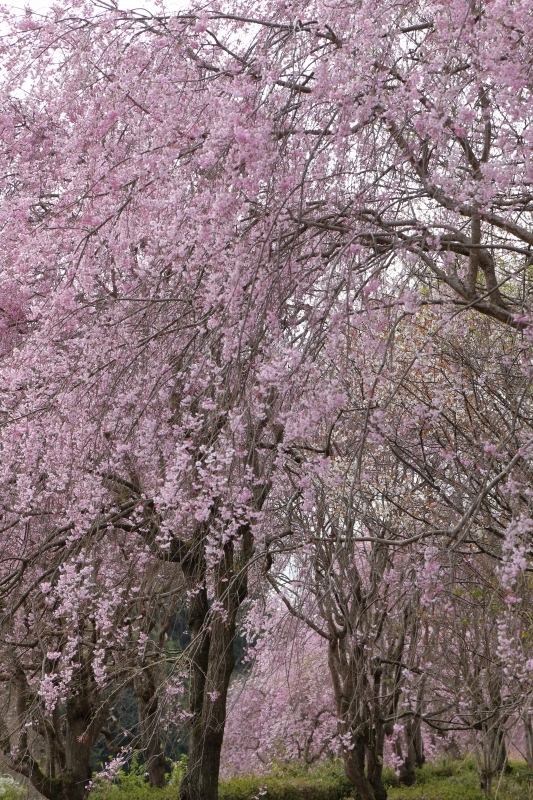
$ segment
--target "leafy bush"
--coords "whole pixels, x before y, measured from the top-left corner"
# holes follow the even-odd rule
[[[25,800],[27,797],[27,790],[17,782],[11,776],[0,775],[0,800]]]
[[[398,776],[392,767],[384,767],[383,772],[383,783],[386,788],[395,787],[399,786],[399,778]]]
[[[112,783],[105,779],[99,779],[97,775],[94,782],[94,787],[90,793],[90,800],[177,800],[181,778],[186,768],[186,761],[180,760],[176,766],[178,775],[171,774],[168,785],[162,788],[151,788],[146,779],[145,766],[139,762],[138,754],[134,754],[128,770],[120,770],[116,778]]]
[[[182,780],[185,774],[187,767],[187,763],[188,759],[186,754],[182,754],[179,761],[173,763],[173,768],[171,773],[169,779],[168,785],[174,787],[176,790],[176,796],[177,794]]]

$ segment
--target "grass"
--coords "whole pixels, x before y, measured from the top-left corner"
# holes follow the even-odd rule
[[[388,788],[389,800],[484,800],[484,795],[480,785],[475,759],[467,759],[459,761],[453,761],[445,759],[425,766],[421,770],[417,770],[417,781],[412,787],[398,786],[396,781],[392,781]],[[511,761],[511,772],[494,779],[492,797],[496,800],[533,800],[533,775],[524,763]]]
[[[335,800],[348,800],[351,796],[351,787],[344,775],[342,765],[338,762],[327,762],[309,769],[297,763],[281,766],[262,776],[253,775],[237,777],[220,783],[219,800]],[[446,759],[425,766],[417,772],[416,784],[410,787],[400,786],[393,770],[385,769],[384,778],[389,800],[485,800],[479,784],[476,761],[471,758],[458,761]],[[122,773],[116,784],[102,784],[92,791],[89,800],[177,800],[179,792],[179,783],[184,767],[184,763],[175,770],[168,785],[162,789],[150,789],[145,780],[142,767],[135,763],[128,774]],[[511,762],[511,772],[494,780],[492,800],[533,800],[533,774],[524,763]]]
[[[342,800],[350,793],[351,785],[346,778],[341,764],[337,762],[326,762],[310,769],[298,764],[291,764],[273,769],[267,776],[244,776],[221,782],[219,788],[219,800],[251,800],[255,797],[259,797],[263,800]],[[260,791],[266,792],[260,796]]]
[[[341,763],[328,762],[309,769],[296,763],[273,769],[268,775],[262,776],[253,775],[243,776],[220,782],[219,789],[219,800],[251,800],[255,797],[265,800],[343,800],[350,791],[350,782],[346,779]],[[177,800],[179,792],[179,783],[183,770],[174,771],[169,784],[161,789],[151,789],[145,781],[144,768],[135,760],[128,773],[121,771],[116,782],[112,784],[97,781],[96,787],[91,791],[90,800]]]

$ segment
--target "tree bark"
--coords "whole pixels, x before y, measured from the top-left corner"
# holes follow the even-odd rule
[[[338,720],[338,733],[349,740],[343,748],[343,762],[346,775],[355,788],[355,796],[357,800],[386,800],[387,794],[382,781],[384,730],[379,712],[373,720],[371,712],[365,719],[360,711],[366,706],[362,699],[370,687],[363,670],[362,650],[353,649],[349,656],[343,651],[344,639],[332,636],[329,643],[328,654],[328,662],[334,690]],[[378,668],[374,673],[373,699],[374,713],[379,699],[381,672]],[[359,683],[360,697],[356,693],[356,684]]]
[[[149,786],[162,788],[165,784],[165,773],[166,763],[163,746],[159,734],[158,700],[156,683],[153,668],[146,664],[134,678],[134,690],[137,697],[138,710],[142,749],[149,778]]]
[[[343,758],[345,773],[355,788],[356,794],[355,793],[356,800],[376,800],[373,788],[365,773],[365,751],[364,744],[362,741],[358,747],[357,743],[352,751],[344,750]]]
[[[399,774],[399,779],[401,783],[407,786],[414,785],[416,778],[415,772],[416,756],[414,742],[413,719],[409,719],[405,722],[404,729],[406,744],[406,755],[400,767]]]
[[[419,769],[424,765],[426,760],[424,750],[422,734],[422,719],[419,712],[413,721],[413,743],[415,764]]]
[[[383,783],[383,755],[385,735],[380,703],[381,685],[383,671],[381,666],[375,666],[373,674],[373,712],[371,723],[368,727],[368,739],[366,745],[367,776],[373,791],[375,800],[386,800],[387,793]]]
[[[189,609],[188,620],[191,642],[189,648],[189,709],[191,716],[189,726],[189,750],[187,770],[180,787],[180,800],[192,800],[198,796],[196,783],[200,782],[203,758],[201,717],[204,699],[205,681],[209,662],[210,634],[207,623],[209,608],[205,582],[206,570],[203,537],[181,562],[189,594]]]
[[[15,664],[13,683],[16,695],[17,716],[19,721],[20,729],[13,756],[8,734],[4,736],[2,742],[7,764],[10,768],[29,779],[34,787],[48,800],[84,800],[87,796],[87,785],[91,778],[89,758],[99,728],[98,724],[99,715],[94,715],[94,704],[91,699],[91,692],[93,681],[90,669],[87,665],[81,665],[73,677],[73,685],[72,692],[66,701],[64,722],[65,726],[65,736],[63,745],[57,739],[57,732],[50,727],[42,731],[47,749],[47,767],[45,773],[32,755],[27,731],[24,725],[28,705],[35,700],[22,666]]]
[[[61,777],[62,789],[62,799],[67,800],[85,800],[88,794],[87,787],[92,775],[89,760],[93,742],[88,737],[86,732],[91,718],[91,706],[82,695],[69,698],[66,705],[67,724],[66,729],[65,752],[66,763]]]
[[[533,770],[533,727],[531,713],[527,710],[523,715],[522,720],[523,718],[525,741],[525,754],[526,762],[529,768]]]
[[[497,775],[509,770],[507,755],[507,751],[505,739],[505,733],[501,726],[497,723],[491,724],[483,725],[482,732],[483,730],[482,750],[483,762],[480,772],[480,781],[482,789],[487,797],[491,796],[493,778]]]
[[[228,687],[235,663],[234,648],[237,612],[247,593],[247,565],[252,549],[251,531],[247,528],[241,532],[242,551],[236,559],[233,542],[225,544],[222,557],[215,569],[215,594],[213,606],[209,610],[205,590],[197,592],[191,604],[190,629],[192,640],[199,644],[192,650],[190,707],[193,712],[187,772],[180,787],[180,800],[218,800],[218,783],[221,753],[225,724]]]
[[[421,729],[421,713],[420,704],[418,704],[418,711],[410,718],[405,722],[404,729],[407,751],[406,756],[400,768],[399,777],[401,783],[408,786],[413,785],[416,779],[415,767],[421,768],[425,762]]]

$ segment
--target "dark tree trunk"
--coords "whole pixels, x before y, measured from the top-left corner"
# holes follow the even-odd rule
[[[212,610],[207,609],[207,594],[201,591],[193,597],[191,606],[190,627],[192,642],[197,641],[197,646],[192,649],[190,710],[193,714],[192,720],[187,771],[180,788],[180,800],[218,800],[218,782],[220,767],[220,760],[225,724],[228,687],[235,662],[234,651],[237,611],[247,593],[246,566],[251,550],[251,534],[247,528],[242,535],[241,564],[236,564],[233,543],[226,544],[223,557],[216,568],[214,605]]]
[[[73,691],[66,701],[65,716],[65,735],[64,744],[58,741],[57,731],[51,726],[42,731],[47,743],[47,767],[44,773],[38,762],[32,757],[26,728],[22,727],[15,750],[19,755],[13,757],[6,741],[4,745],[7,764],[15,771],[29,779],[34,787],[48,800],[84,800],[87,796],[87,785],[92,777],[89,762],[92,746],[99,729],[93,714],[94,708],[91,699],[92,675],[89,668],[83,664],[73,677]],[[34,698],[22,667],[18,666],[14,671],[14,684],[17,701],[17,712],[19,720],[24,720],[28,705]]]
[[[356,800],[377,800],[374,787],[368,774],[368,767],[370,766],[372,779],[379,779],[375,769],[378,765],[373,754],[369,756],[372,733],[370,720],[361,719],[357,712],[357,706],[354,702],[358,679],[364,685],[364,689],[359,689],[362,693],[370,687],[361,667],[362,661],[361,652],[353,651],[350,658],[346,658],[343,641],[336,637],[331,637],[328,649],[328,664],[332,680],[336,704],[337,715],[339,722],[338,731],[340,735],[347,738],[349,743],[343,747],[343,759],[345,774],[354,787]]]
[[[355,797],[359,800],[376,800],[373,788],[365,774],[365,751],[364,742],[359,742],[351,751],[344,750],[343,758],[345,773],[348,778],[355,788]]]
[[[218,800],[218,781],[220,766],[220,758],[225,725],[228,686],[235,662],[233,648],[235,633],[235,613],[232,613],[228,620],[217,614],[212,623],[209,664],[206,683],[204,701],[201,718],[198,723],[195,745],[200,747],[201,757],[201,769],[198,773],[194,788],[189,795],[184,795],[189,800]]]
[[[379,749],[374,746],[367,749],[367,777],[373,792],[373,796],[375,800],[387,800],[387,792],[383,784],[383,747],[380,754]]]
[[[66,708],[65,764],[61,775],[62,783],[62,797],[66,800],[85,800],[88,794],[87,785],[91,779],[92,774],[89,762],[91,752],[94,741],[93,735],[87,732],[92,719],[94,710],[90,701],[88,684],[92,681],[86,666],[82,666],[79,671],[75,685],[77,693],[67,699]]]
[[[404,726],[404,731],[406,742],[406,755],[399,769],[399,779],[401,783],[407,786],[410,786],[414,784],[416,779],[415,770],[416,757],[415,752],[413,734],[413,723],[412,719],[408,719]]]
[[[497,731],[495,747],[497,752],[496,767],[497,772],[508,772],[510,771],[509,767],[507,750],[504,730],[499,727]]]
[[[206,571],[203,537],[182,561],[182,566],[189,594],[189,609],[188,620],[190,637],[189,656],[190,669],[189,676],[189,709],[191,716],[189,726],[189,749],[187,771],[181,783],[180,796],[183,800],[191,800],[197,797],[195,786],[203,767],[202,738],[202,727],[201,723],[205,684],[209,660],[210,638],[207,621],[209,609],[205,583]]]
[[[366,749],[367,776],[373,791],[375,800],[386,800],[387,796],[386,790],[383,784],[383,756],[385,735],[381,711],[380,701],[382,676],[383,672],[381,667],[379,666],[374,668],[373,679],[373,717],[369,725]]]
[[[422,733],[422,719],[420,714],[418,714],[413,721],[414,732],[413,730],[413,743],[415,764],[419,769],[424,765],[426,760],[425,757]]]
[[[416,778],[415,767],[421,768],[425,762],[422,734],[422,714],[425,685],[423,680],[419,689],[416,704],[416,709],[413,716],[409,717],[405,723],[404,730],[407,752],[406,756],[400,768],[400,782],[406,785],[414,785]]]
[[[163,787],[165,783],[165,772],[166,762],[159,732],[158,702],[156,682],[153,667],[146,666],[134,677],[134,689],[137,699],[142,748],[151,787]]]

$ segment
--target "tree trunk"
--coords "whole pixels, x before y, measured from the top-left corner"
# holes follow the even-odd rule
[[[40,794],[49,800],[85,800],[88,794],[87,787],[91,779],[90,754],[108,713],[108,701],[102,698],[96,686],[90,662],[84,662],[81,654],[77,654],[80,662],[72,676],[69,695],[65,704],[64,715],[56,708],[51,719],[45,720],[37,731],[43,737],[46,751],[46,760],[43,766],[33,757],[26,724],[28,708],[39,701],[29,684],[22,665],[16,661],[13,666],[13,686],[16,700],[17,720],[17,742],[13,747],[12,736],[0,720],[0,741],[7,767],[27,778]]]
[[[383,747],[380,754],[379,749],[374,746],[367,749],[367,772],[368,780],[372,788],[375,800],[387,800],[387,792],[383,784]]]
[[[65,766],[62,776],[62,799],[67,800],[84,800],[87,796],[87,786],[92,774],[89,762],[93,742],[86,732],[92,717],[92,707],[81,685],[79,694],[67,699],[66,710]]]
[[[202,770],[203,755],[202,750],[202,734],[201,719],[204,697],[205,681],[209,662],[210,634],[207,623],[207,617],[209,609],[205,583],[206,571],[205,559],[203,551],[204,544],[201,540],[187,557],[183,559],[182,566],[189,594],[189,611],[188,620],[191,642],[189,648],[190,675],[189,680],[189,710],[191,715],[189,726],[189,749],[187,771],[181,783],[180,792],[180,800],[191,800],[197,796],[194,784]]]
[[[202,753],[202,768],[195,791],[187,800],[218,800],[218,781],[220,766],[220,759],[225,723],[228,686],[235,662],[233,647],[235,635],[235,612],[230,619],[224,620],[221,615],[216,616],[212,624],[210,651],[210,656],[202,714],[196,743],[201,745]]]
[[[508,757],[504,730],[499,725],[496,731],[494,739],[495,755],[495,764],[497,773],[505,772],[509,771]]]
[[[159,734],[158,700],[153,668],[147,665],[134,677],[134,689],[137,699],[142,748],[151,787],[163,787],[165,783],[165,772],[166,762],[163,748]]]
[[[480,771],[480,784],[487,798],[491,795],[492,787],[492,783],[495,776],[509,770],[507,755],[507,751],[505,739],[505,733],[501,726],[495,722],[489,725],[483,725],[482,754],[483,761]]]
[[[220,767],[220,760],[225,724],[228,687],[235,662],[234,651],[237,611],[247,593],[246,567],[238,564],[234,566],[234,547],[232,542],[225,544],[224,554],[216,568],[214,604],[208,615],[204,615],[203,632],[200,636],[200,644],[195,657],[197,663],[191,675],[191,712],[194,705],[187,771],[180,788],[180,800],[218,800],[218,782]],[[247,562],[251,545],[251,535],[248,530],[243,533],[243,546],[242,561]],[[192,685],[194,675],[199,672],[201,662],[201,675],[196,675],[193,696]]]
[[[530,769],[533,769],[533,727],[531,714],[529,710],[524,713],[522,719],[523,719],[525,740],[525,756],[527,764]]]
[[[422,767],[425,762],[421,729],[421,715],[419,706],[418,712],[406,721],[404,729],[407,751],[406,756],[401,766],[399,775],[401,783],[409,786],[414,784],[416,779],[415,767]]]
[[[401,783],[407,786],[410,786],[414,784],[416,779],[415,770],[416,757],[414,744],[413,719],[407,719],[404,726],[404,731],[406,742],[406,746],[407,752],[399,771],[399,779]]]
[[[381,686],[383,672],[381,667],[375,667],[373,677],[373,717],[370,722],[368,732],[368,739],[366,745],[366,753],[367,775],[370,784],[373,790],[375,800],[386,800],[387,796],[387,792],[383,784],[383,755],[385,735],[380,706]]]
[[[422,733],[422,720],[420,714],[418,714],[413,721],[414,732],[413,730],[413,743],[415,764],[419,769],[423,766],[426,760],[425,757]]]
[[[343,750],[343,757],[345,774],[355,788],[355,794],[356,800],[376,800],[374,790],[370,782],[365,774],[365,751],[364,742],[361,741],[356,744],[352,750]]]

